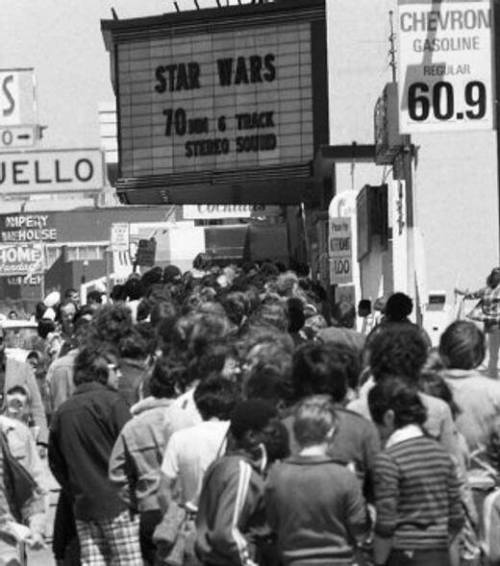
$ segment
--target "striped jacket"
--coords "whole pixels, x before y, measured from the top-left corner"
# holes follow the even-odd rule
[[[464,524],[464,515],[459,492],[459,482],[452,459],[437,442],[420,434],[398,442],[385,449],[377,458],[375,466],[375,498],[377,513],[375,529],[376,534],[385,538],[393,538],[393,548],[406,550],[447,548],[450,536],[456,534]]]
[[[269,537],[269,529],[266,523],[266,515],[264,501],[264,480],[257,466],[243,453],[232,453],[215,461],[206,472],[200,497],[196,522],[197,534],[195,546],[197,556],[205,564],[221,566],[251,566],[257,563],[257,550],[259,543]]]

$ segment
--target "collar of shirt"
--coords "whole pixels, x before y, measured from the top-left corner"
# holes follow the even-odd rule
[[[423,432],[420,426],[414,424],[410,424],[403,427],[399,429],[392,433],[387,442],[385,448],[389,448],[394,445],[401,442],[424,436]]]

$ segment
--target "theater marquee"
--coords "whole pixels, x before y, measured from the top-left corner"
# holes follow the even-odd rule
[[[318,50],[310,15],[318,20],[318,9],[322,3],[315,0],[307,4],[310,17],[296,17],[273,6],[202,11],[210,22],[200,27],[200,13],[171,15],[148,20],[152,26],[138,20],[103,23],[103,30],[111,30],[115,67],[115,88],[117,93],[120,155],[120,178],[125,179],[164,178],[167,186],[175,175],[189,174],[194,182],[200,181],[196,174],[211,174],[306,164],[312,161],[317,143],[328,143],[326,127],[327,115],[318,116],[318,81],[313,73],[314,60]],[[249,17],[236,20],[231,13],[245,11]],[[305,2],[294,2],[300,11],[304,11]]]

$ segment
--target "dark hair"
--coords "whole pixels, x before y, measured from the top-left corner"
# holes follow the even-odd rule
[[[488,287],[493,288],[494,288],[499,284],[500,280],[500,268],[496,268],[492,269],[492,270],[487,278],[486,283]]]
[[[144,321],[150,316],[154,303],[152,300],[143,297],[138,304],[137,311],[136,315],[137,321]]]
[[[130,309],[123,304],[105,304],[97,310],[93,320],[92,329],[96,342],[108,342],[114,344],[118,344],[121,338],[130,333],[133,327]]]
[[[135,278],[131,278],[126,281],[124,286],[126,295],[131,301],[138,300],[144,295],[144,289],[142,283],[139,279]]]
[[[234,438],[238,441],[242,440],[246,433],[250,431],[262,431],[272,420],[277,418],[278,414],[275,407],[268,402],[261,400],[249,400],[240,402],[236,405],[231,414],[230,430]]]
[[[6,395],[19,394],[23,395],[29,398],[29,394],[27,389],[23,386],[19,385],[15,385],[6,391]]]
[[[186,378],[186,368],[177,360],[163,357],[156,361],[149,383],[149,388],[151,395],[157,398],[175,398],[177,393],[177,387],[181,387]]]
[[[43,318],[38,321],[38,325],[37,330],[39,336],[43,339],[47,338],[48,334],[55,331],[55,324],[53,320]]]
[[[115,352],[105,345],[99,344],[88,344],[80,350],[75,359],[74,368],[74,375],[73,379],[75,386],[85,383],[92,382],[100,383],[106,385],[108,381],[109,371],[109,363],[116,363]]]
[[[288,375],[283,373],[280,367],[267,363],[259,364],[252,368],[246,381],[244,388],[245,395],[247,399],[259,399],[269,401],[276,407],[281,401],[288,405],[293,397],[293,390],[292,383]]]
[[[345,362],[334,345],[314,343],[306,343],[297,349],[293,357],[292,381],[296,398],[300,399],[312,395],[324,394],[331,395],[334,401],[338,402],[343,401],[347,393],[347,374]]]
[[[118,349],[121,357],[132,359],[145,359],[148,354],[148,347],[142,335],[133,327],[130,332],[121,338],[118,344]]]
[[[110,299],[114,302],[125,301],[127,297],[125,286],[121,284],[115,284],[111,290],[110,295]]]
[[[242,323],[249,312],[249,302],[245,293],[241,292],[231,292],[225,296],[225,297],[222,301],[225,311],[230,321],[234,324],[239,327]]]
[[[65,290],[64,295],[64,299],[70,299],[73,294],[78,292],[77,291],[77,290],[73,288],[69,288]]]
[[[217,418],[221,420],[228,420],[238,400],[238,393],[236,385],[232,382],[222,377],[217,373],[213,373],[198,384],[194,392],[194,401],[200,414],[204,420],[208,420],[212,418]]]
[[[439,352],[446,367],[466,370],[475,368],[481,364],[485,356],[485,340],[483,332],[473,323],[468,321],[455,321],[447,327],[441,337],[439,347]]]
[[[287,309],[289,322],[288,331],[291,333],[295,333],[299,331],[304,326],[305,322],[304,305],[302,301],[298,298],[292,297],[287,300]]]
[[[385,306],[385,313],[387,318],[396,322],[405,320],[411,313],[413,309],[413,302],[410,297],[403,293],[398,292],[393,294],[389,297]]]
[[[93,290],[89,292],[88,291],[86,298],[87,305],[91,300],[101,305],[103,301],[101,292],[97,290]]]
[[[389,376],[396,376],[406,378],[416,383],[419,377],[420,372],[427,358],[427,346],[420,330],[417,326],[410,324],[396,326],[380,326],[370,342],[369,363],[373,376],[376,381]]]
[[[383,424],[384,416],[391,409],[394,413],[394,423],[396,429],[411,424],[423,425],[427,418],[427,411],[420,398],[417,390],[411,386],[404,380],[397,378],[390,378],[378,383],[368,392],[368,402],[370,413],[374,422],[378,424]]]

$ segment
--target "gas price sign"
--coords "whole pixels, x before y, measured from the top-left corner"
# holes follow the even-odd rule
[[[400,131],[405,134],[421,132],[479,130],[493,129],[492,65],[492,30],[493,18],[490,0],[445,0],[438,2],[431,0],[399,0],[399,16],[398,21],[399,43]]]

